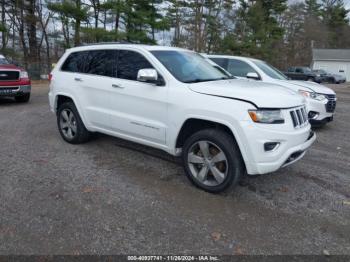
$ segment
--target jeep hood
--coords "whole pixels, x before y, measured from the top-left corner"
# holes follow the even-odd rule
[[[255,82],[237,79],[231,79],[229,80],[212,81],[189,84],[188,86],[192,91],[206,95],[210,95],[234,99],[249,102],[260,108],[287,108],[299,106],[305,103],[305,99],[300,95],[295,92],[274,84],[270,84],[254,81]]]
[[[290,88],[295,91],[301,90],[312,91],[317,93],[326,94],[335,94],[335,92],[331,89],[329,88],[314,82],[306,81],[302,81],[284,80],[280,80],[280,85]]]

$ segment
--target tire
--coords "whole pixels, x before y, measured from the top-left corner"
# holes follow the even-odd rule
[[[244,165],[238,145],[232,136],[225,132],[218,129],[204,129],[194,134],[186,140],[183,148],[182,159],[185,172],[189,180],[197,187],[211,193],[218,193],[233,187],[239,182],[244,173]],[[213,160],[221,160],[216,162]],[[205,151],[208,153],[201,153]]]
[[[59,131],[63,139],[67,142],[73,144],[79,144],[87,142],[90,138],[90,132],[88,131],[83,123],[81,118],[73,102],[66,102],[61,105],[58,109],[57,114],[57,123]]]
[[[25,103],[29,102],[30,98],[30,93],[26,94],[20,96],[16,96],[15,98],[16,102],[21,103]]]

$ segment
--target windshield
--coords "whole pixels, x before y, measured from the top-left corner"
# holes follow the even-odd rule
[[[202,56],[198,54],[193,52],[181,51],[150,51],[167,69],[176,79],[182,82],[187,83],[193,83],[226,79],[231,79],[228,75],[222,72],[218,69],[205,60]]]
[[[282,80],[288,80],[288,77],[286,76],[281,72],[277,69],[263,61],[257,60],[252,61],[266,74],[270,77],[275,79]]]
[[[6,65],[10,63],[4,58],[0,58],[0,65]]]

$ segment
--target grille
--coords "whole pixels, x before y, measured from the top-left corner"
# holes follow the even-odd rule
[[[1,69],[0,74],[0,81],[9,81],[18,80],[20,76],[20,72],[18,71],[2,71]]]
[[[298,107],[300,108],[296,108],[290,111],[290,114],[292,119],[293,125],[295,128],[299,128],[304,126],[308,124],[308,119],[306,109],[305,107]]]
[[[10,87],[4,86],[6,87],[0,86],[0,91],[3,90],[17,90],[20,88],[18,86]]]
[[[335,111],[336,107],[336,100],[337,100],[335,95],[324,95],[327,97],[328,101],[326,105],[325,104],[326,108],[326,111],[330,113],[333,113]]]

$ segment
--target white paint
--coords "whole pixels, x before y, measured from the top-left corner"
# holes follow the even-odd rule
[[[331,73],[341,75],[346,77],[346,81],[349,82],[350,80],[350,61],[331,61],[325,60],[323,61],[314,61],[313,64],[313,69],[323,69]]]
[[[185,122],[189,119],[196,119],[210,121],[224,125],[232,131],[239,147],[249,175],[262,174],[275,171],[282,167],[291,154],[308,149],[315,140],[315,136],[308,140],[310,129],[309,122],[295,128],[289,111],[305,106],[305,100],[297,94],[276,85],[235,79],[211,81],[190,84],[178,81],[156,58],[150,51],[155,50],[164,50],[182,52],[191,52],[183,49],[167,47],[135,45],[123,45],[111,44],[80,47],[67,50],[65,54],[60,60],[52,73],[53,77],[50,86],[49,98],[51,110],[56,111],[57,95],[64,95],[72,98],[85,125],[88,130],[100,132],[164,150],[173,155],[177,154],[176,142],[181,129]],[[142,82],[126,80],[110,77],[103,77],[92,75],[62,72],[59,68],[71,52],[96,49],[131,50],[141,53],[165,79],[165,86],[158,86]],[[247,111],[258,108],[280,109],[286,122],[279,124],[261,124],[253,122]],[[281,143],[279,147],[273,152],[264,152],[264,142],[275,142]],[[117,85],[123,88],[112,88]]]

